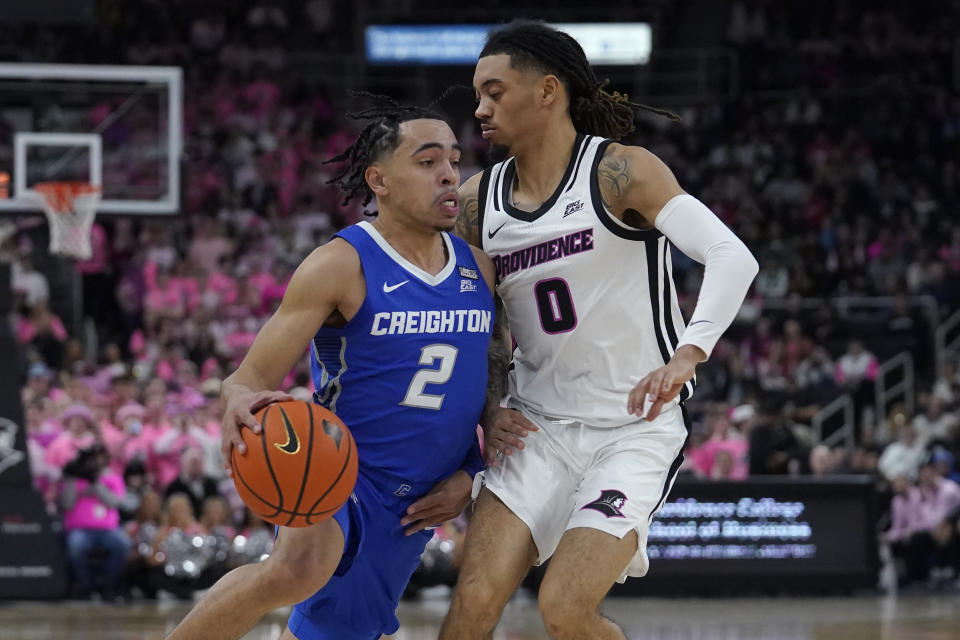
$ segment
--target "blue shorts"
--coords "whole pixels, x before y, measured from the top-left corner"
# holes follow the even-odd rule
[[[376,640],[382,635],[395,633],[399,627],[396,611],[400,599],[434,531],[428,529],[406,537],[400,523],[407,506],[415,500],[404,496],[425,494],[431,487],[409,487],[398,497],[389,492],[392,487],[391,481],[374,481],[369,472],[360,471],[351,499],[333,517],[343,530],[345,542],[343,557],[334,575],[326,585],[311,597],[295,606],[288,622],[291,632],[300,640]]]

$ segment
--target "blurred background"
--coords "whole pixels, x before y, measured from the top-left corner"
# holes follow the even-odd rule
[[[219,382],[232,371],[277,303],[296,264],[337,230],[365,218],[362,206],[344,206],[324,161],[346,148],[358,130],[347,114],[370,103],[348,93],[360,89],[428,105],[454,84],[470,85],[477,52],[488,27],[518,17],[541,18],[576,32],[602,77],[636,100],[680,113],[680,123],[642,113],[630,142],[650,149],[753,250],[762,268],[736,322],[698,373],[690,450],[671,499],[650,529],[651,576],[614,589],[616,595],[896,594],[921,600],[960,592],[960,478],[955,463],[960,445],[960,2],[711,0],[488,2],[471,6],[429,1],[7,0],[0,22],[0,314],[0,597],[130,602],[190,600],[236,563],[257,561],[270,551],[272,531],[244,508],[219,461]],[[90,229],[91,255],[83,261],[50,252],[50,226],[27,190],[38,181],[95,179],[103,185],[103,206]],[[415,601],[454,584],[465,518],[440,529],[408,594]],[[468,87],[440,102],[464,148],[463,181],[488,164]],[[687,318],[695,303],[703,268],[674,251],[673,271]],[[297,398],[312,396],[307,358],[283,382]],[[91,496],[83,488],[100,477],[111,493]]]

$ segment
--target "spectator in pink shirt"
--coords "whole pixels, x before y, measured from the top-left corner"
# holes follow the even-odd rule
[[[234,303],[238,294],[238,284],[236,280],[222,271],[215,271],[207,275],[205,285],[203,292],[211,292],[217,296],[217,307],[221,304],[226,305],[230,305]]]
[[[690,453],[691,463],[698,475],[715,479],[745,480],[748,474],[749,443],[737,429],[733,427],[730,414],[724,408],[714,412],[710,420],[710,437],[705,443]]]
[[[246,283],[251,287],[257,289],[258,295],[262,297],[263,292],[268,288],[276,284],[276,279],[268,267],[267,260],[267,256],[260,254],[256,254],[249,259],[249,274],[246,279]]]
[[[953,481],[940,476],[932,459],[928,458],[921,467],[918,475],[917,486],[920,493],[920,499],[914,522],[917,529],[931,530],[938,524],[947,518],[955,516],[960,508],[960,485]]]
[[[149,474],[155,483],[154,487],[160,491],[163,487],[159,485],[159,471],[156,454],[154,450],[154,442],[168,433],[173,429],[166,412],[166,393],[160,393],[156,391],[152,391],[149,384],[146,393],[145,413],[143,423],[142,440],[148,447],[145,463]],[[164,382],[160,379],[155,378],[151,382],[151,386],[158,387]]]
[[[199,296],[199,282],[195,272],[188,261],[182,259],[175,263],[171,271],[170,279],[173,286],[177,288],[191,309],[195,307]]]
[[[45,451],[51,442],[61,434],[62,430],[56,422],[48,418],[44,399],[39,397],[25,400],[24,405],[27,440],[36,442],[39,447]]]
[[[97,443],[80,452],[75,460],[65,467],[63,487],[60,499],[63,512],[63,524],[67,537],[67,555],[75,580],[74,597],[87,597],[94,586],[99,585],[106,600],[111,600],[117,595],[116,591],[130,545],[129,539],[119,525],[119,507],[125,495],[123,480],[108,469],[109,457],[103,444]],[[106,552],[106,559],[101,566],[98,576],[93,575],[88,561],[91,552],[96,549]]]
[[[206,400],[202,393],[198,390],[199,384],[198,368],[194,362],[184,359],[179,362],[176,371],[176,380],[180,390],[177,396],[177,401],[181,404],[192,410],[201,408],[206,404]]]
[[[186,310],[186,298],[182,289],[178,282],[165,270],[156,269],[154,286],[150,287],[145,299],[145,311],[148,318],[163,317],[182,318]],[[150,263],[145,269],[145,273],[149,273],[150,267],[156,267]],[[150,281],[149,275],[146,281]]]
[[[849,343],[848,350],[837,362],[835,370],[835,379],[837,384],[849,388],[855,388],[862,382],[875,380],[878,374],[879,364],[875,355],[864,349],[862,341],[853,340]]]
[[[35,489],[43,495],[46,502],[51,505],[56,496],[56,484],[61,476],[61,469],[48,463],[46,459],[46,447],[60,432],[48,430],[49,423],[43,420],[42,400],[36,399],[25,405],[27,439],[26,443],[32,477]]]
[[[80,450],[90,446],[99,438],[99,434],[94,416],[91,410],[84,405],[75,404],[65,408],[61,416],[61,421],[65,430],[50,443],[47,449],[46,460],[49,464],[61,469],[76,456]]]
[[[280,88],[271,80],[269,73],[262,67],[255,72],[255,79],[243,88],[241,94],[247,101],[252,108],[252,114],[259,120],[263,121],[275,108],[281,96]]]
[[[194,222],[194,234],[188,249],[188,259],[197,267],[205,272],[215,272],[222,257],[229,256],[233,251],[233,242],[227,238],[216,222],[204,216],[198,216]]]
[[[110,459],[110,467],[113,472],[118,474],[122,474],[124,466],[122,455],[123,448],[128,436],[122,425],[108,420],[103,420],[100,425],[101,439],[108,452]]]
[[[183,356],[179,345],[172,341],[162,347],[157,361],[155,366],[156,374],[158,377],[169,383],[174,382],[177,376],[176,372],[183,360]]]
[[[272,265],[271,274],[273,283],[263,288],[261,295],[265,308],[272,313],[275,309],[275,303],[279,303],[282,299],[289,281],[292,276],[291,270],[282,262],[277,261]]]
[[[171,420],[173,426],[161,434],[153,442],[154,463],[156,471],[156,481],[161,489],[166,487],[177,478],[180,472],[181,464],[181,459],[184,453],[191,449],[197,449],[202,451],[204,446],[210,439],[202,429],[194,424],[189,408],[179,404],[172,404],[168,406],[167,413]],[[201,455],[201,470],[202,468],[202,453]]]
[[[111,457],[111,465],[115,472],[121,475],[128,462],[137,459],[145,463],[149,446],[139,437],[143,434],[144,407],[134,401],[126,401],[115,412],[113,421],[114,431],[110,433],[105,427],[104,432],[104,442]]]
[[[887,542],[897,543],[909,538],[914,530],[914,525],[910,518],[915,510],[914,504],[919,498],[919,490],[911,484],[910,479],[905,475],[899,475],[892,479],[891,486],[894,495],[891,504],[891,526],[885,535]]]
[[[893,544],[894,555],[904,558],[906,565],[906,577],[908,581],[924,580],[928,577],[932,558],[935,564],[942,564],[946,553],[956,544],[954,528],[960,504],[960,487],[957,483],[939,476],[932,460],[928,460],[921,466],[916,487],[910,487],[906,476],[899,476],[893,483],[895,495],[892,505],[892,523],[886,539]]]
[[[119,408],[114,419],[124,434],[122,444],[118,450],[113,453],[119,458],[124,466],[135,460],[139,460],[145,464],[150,448],[150,443],[143,433],[145,410],[143,406],[137,403],[128,403]]]
[[[30,344],[38,350],[45,361],[55,368],[61,368],[63,345],[68,336],[67,332],[60,318],[50,311],[45,300],[37,303],[30,311],[27,316],[16,316],[16,331],[18,340],[23,344]]]
[[[155,430],[157,436],[166,431],[171,425],[167,409],[168,386],[163,379],[153,378],[145,391],[145,409],[144,420],[145,428]]]

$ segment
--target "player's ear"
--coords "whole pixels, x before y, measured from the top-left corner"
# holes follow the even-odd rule
[[[543,77],[540,84],[540,98],[543,106],[548,106],[559,99],[562,86],[562,84],[555,75],[549,74]]]
[[[376,197],[382,197],[388,193],[388,188],[386,182],[383,165],[376,163],[367,167],[364,176],[369,187]]]

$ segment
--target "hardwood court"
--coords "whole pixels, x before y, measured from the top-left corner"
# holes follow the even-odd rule
[[[956,593],[939,596],[820,598],[720,599],[608,599],[605,612],[621,624],[631,640],[943,640],[960,639],[960,609]],[[160,640],[188,610],[189,605],[177,603],[110,605],[69,602],[47,603],[8,602],[0,605],[0,637],[4,640]],[[447,608],[447,599],[432,599],[402,603],[399,615],[403,627],[392,640],[435,640],[440,622]],[[546,640],[534,599],[526,597],[512,601],[493,639],[497,640]],[[245,640],[267,640],[279,637],[287,617],[279,611],[263,621]]]

